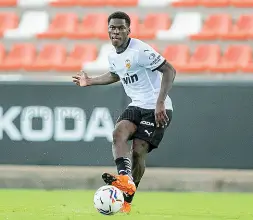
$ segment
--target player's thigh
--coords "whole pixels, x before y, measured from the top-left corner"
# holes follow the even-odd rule
[[[139,157],[143,157],[148,153],[149,147],[149,143],[146,141],[138,138],[134,138],[133,141],[132,146],[132,150],[133,158]]]
[[[124,141],[127,140],[131,139],[132,135],[136,132],[137,128],[137,124],[138,125],[141,118],[141,113],[139,108],[130,106],[121,114],[116,123],[116,125],[113,133],[113,137],[114,141],[121,140],[123,139]]]
[[[126,141],[136,132],[137,128],[137,126],[132,122],[128,120],[122,120],[118,122],[117,123],[113,132],[113,141],[114,143],[120,141]]]
[[[155,118],[155,110],[143,110],[142,118],[140,124],[137,128],[137,130],[135,134],[134,133],[134,138],[137,138],[145,141],[150,144],[149,145],[148,152],[151,152],[153,149],[158,148],[159,145],[163,138],[165,131],[169,125],[172,118],[172,112],[171,110],[167,110],[167,114],[170,120],[166,127],[156,127]]]

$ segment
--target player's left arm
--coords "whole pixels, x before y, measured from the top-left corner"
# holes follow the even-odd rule
[[[169,119],[166,113],[165,104],[165,100],[167,96],[169,91],[172,87],[172,85],[174,81],[176,75],[176,71],[171,64],[170,64],[165,60],[162,65],[157,68],[158,71],[162,73],[162,79],[160,92],[158,97],[157,102],[155,114],[157,125],[157,127],[162,126],[166,126]]]
[[[167,96],[169,91],[172,87],[172,85],[174,81],[176,75],[176,71],[172,65],[165,60],[163,65],[160,66],[157,70],[162,73],[162,77],[161,88],[159,96],[157,101],[160,102],[164,102]]]
[[[156,51],[150,46],[146,44],[142,43],[139,50],[138,59],[138,64],[143,67],[149,69],[157,74],[156,70],[162,73],[162,79],[160,92],[157,101],[155,113],[156,120],[157,126],[158,127],[166,125],[169,119],[166,113],[165,104],[165,100],[168,94],[168,93],[172,86],[176,73],[175,69],[173,68],[171,64],[169,64],[163,56]]]

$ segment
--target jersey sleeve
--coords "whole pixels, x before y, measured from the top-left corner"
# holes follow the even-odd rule
[[[150,69],[153,71],[157,70],[159,68],[163,65],[164,65],[166,61],[165,58],[156,51],[150,46],[147,44],[143,44],[139,49],[138,64],[143,67]]]

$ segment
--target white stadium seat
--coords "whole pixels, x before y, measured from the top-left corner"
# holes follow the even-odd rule
[[[108,54],[113,48],[114,47],[110,44],[106,44],[102,45],[98,56],[96,60],[95,61],[87,62],[83,64],[83,70],[88,71],[108,71],[109,67],[108,58]]]
[[[6,38],[10,38],[14,39],[15,38],[19,39],[24,38],[31,38],[35,36],[37,34],[45,31],[48,29],[49,21],[49,16],[47,12],[45,11],[28,11],[30,12],[25,12],[24,15],[23,15],[18,28],[16,29],[9,30],[5,31],[4,36]]]
[[[188,37],[190,35],[198,33],[201,29],[202,25],[202,22],[200,13],[196,12],[182,12],[184,13],[180,13],[176,14],[174,21],[170,29],[168,30],[162,30],[158,31],[156,35],[157,39],[162,40],[181,40]]]
[[[32,8],[43,7],[49,4],[50,2],[50,0],[18,0],[17,4],[19,7],[28,8]]]
[[[150,0],[139,0],[138,2],[138,6],[141,7],[164,7],[168,6],[171,2],[174,2],[178,0],[158,0],[156,1],[152,0],[154,1]]]

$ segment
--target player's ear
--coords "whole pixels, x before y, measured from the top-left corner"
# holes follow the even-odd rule
[[[131,32],[131,30],[129,26],[128,31],[128,36]]]

